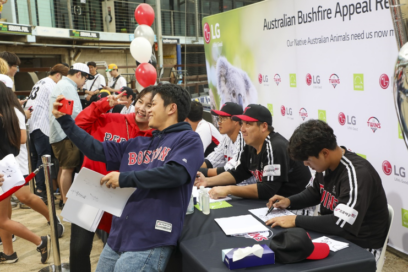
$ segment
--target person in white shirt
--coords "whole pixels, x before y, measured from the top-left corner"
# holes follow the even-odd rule
[[[121,89],[121,93],[124,92],[126,92],[126,94],[120,98],[122,101],[126,101],[126,104],[124,104],[122,109],[120,113],[123,114],[135,113],[135,105],[134,107],[133,102],[136,98],[136,95],[132,89],[128,87],[124,87]]]
[[[106,85],[106,81],[104,76],[103,76],[97,72],[97,66],[95,62],[91,61],[86,64],[89,68],[90,74],[95,77],[94,78],[93,80],[87,80],[84,85],[83,88],[85,95],[84,97],[87,102],[90,103],[94,101],[96,101],[96,96],[99,92],[102,87]]]
[[[208,122],[203,119],[203,107],[201,103],[196,101],[192,101],[191,106],[190,112],[188,116],[185,120],[187,122],[191,125],[193,131],[199,134],[203,144],[203,150],[206,158],[219,144],[222,141],[223,137],[217,129],[213,124]]]
[[[112,93],[118,93],[122,87],[127,87],[127,83],[125,78],[119,74],[118,70],[118,66],[115,64],[109,64],[108,67],[108,69],[106,69],[106,72],[109,72],[111,76],[111,77],[108,78],[108,86],[104,86],[104,89],[108,90]]]
[[[50,130],[49,109],[49,102],[51,93],[63,76],[67,76],[68,74],[69,68],[62,64],[57,64],[52,68],[48,77],[42,79],[35,84],[29,96],[26,106],[28,108],[32,111],[32,115],[28,122],[29,128],[31,146],[34,149],[30,151],[37,157],[33,159],[33,167],[36,168],[42,164],[41,157],[44,155],[52,155],[52,148],[49,139]],[[46,190],[44,172],[40,171],[36,177],[37,194],[46,200]]]
[[[215,176],[231,169],[235,169],[240,162],[240,157],[245,145],[244,139],[240,130],[241,126],[241,122],[232,120],[231,117],[234,115],[239,115],[244,112],[241,105],[231,102],[226,102],[221,108],[220,110],[211,110],[212,115],[218,116],[218,120],[219,130],[221,134],[226,134],[220,143],[206,158],[198,173],[199,176],[210,177]],[[256,183],[256,179],[253,176],[237,184],[239,186]]]

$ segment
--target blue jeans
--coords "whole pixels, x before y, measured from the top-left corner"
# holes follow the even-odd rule
[[[122,272],[127,271],[138,272],[147,271],[145,272],[155,271],[160,272],[164,271],[166,267],[174,247],[170,246],[159,247],[144,251],[132,251],[120,253],[116,252],[110,248],[108,244],[106,244],[101,254],[97,267],[96,272]]]
[[[42,133],[41,129],[37,129],[30,134],[30,138],[32,145],[30,146],[34,148],[30,151],[33,155],[32,167],[35,169],[41,165],[42,163],[41,157],[44,155],[52,155],[52,148],[49,142],[49,137]],[[37,189],[44,191],[46,190],[44,172],[42,169],[35,177]]]

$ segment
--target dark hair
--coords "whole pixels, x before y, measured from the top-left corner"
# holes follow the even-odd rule
[[[201,103],[197,101],[192,101],[191,104],[190,111],[187,117],[189,119],[193,122],[197,122],[203,119],[203,107]]]
[[[268,126],[268,130],[269,132],[273,132],[274,131],[274,127],[273,127],[269,125]],[[266,122],[257,121],[256,123],[258,127],[262,125],[262,124]]]
[[[13,66],[17,65],[17,66],[21,64],[21,62],[19,58],[16,54],[10,52],[4,51],[2,52],[0,52],[0,58],[3,58],[8,64],[10,68]]]
[[[91,61],[87,63],[87,66],[90,66],[97,67],[96,63],[93,61]]]
[[[160,95],[164,102],[164,107],[174,102],[177,106],[177,118],[178,122],[183,122],[187,116],[190,110],[191,100],[190,94],[186,90],[179,86],[174,84],[164,84],[160,86],[154,86],[152,96],[153,98],[156,94]]]
[[[57,64],[51,68],[50,75],[52,76],[56,74],[56,73],[60,73],[63,76],[67,76],[69,71],[69,68],[62,64]]]
[[[141,91],[142,92],[137,93],[135,101],[136,100],[141,99],[143,97],[148,93],[154,92],[153,91],[155,86],[149,86],[145,88]]]
[[[333,130],[327,123],[320,120],[310,120],[297,127],[290,139],[288,147],[288,152],[291,158],[295,160],[303,161],[307,160],[310,156],[318,157],[321,150],[325,148],[331,150],[335,150],[337,146],[336,136],[334,135]]]
[[[25,116],[24,112],[17,98],[11,89],[5,86],[4,82],[0,82],[0,113],[3,123],[4,130],[11,144],[15,147],[20,151],[21,139],[21,131],[19,125],[19,121],[14,108],[16,108]]]
[[[63,65],[69,68],[71,67],[66,63],[62,62],[64,63],[60,63]]]

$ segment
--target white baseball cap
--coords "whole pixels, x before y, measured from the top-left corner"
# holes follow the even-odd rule
[[[74,63],[72,67],[71,65],[71,70],[74,70],[82,72],[87,74],[89,76],[86,78],[91,80],[94,79],[94,76],[91,75],[89,71],[89,67],[86,64],[82,63],[75,63],[75,65]]]
[[[7,86],[5,87],[12,88],[13,88],[13,83],[12,79],[8,76],[3,74],[0,74],[0,81],[4,83]]]

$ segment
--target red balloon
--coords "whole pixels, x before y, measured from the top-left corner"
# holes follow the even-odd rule
[[[139,25],[143,25],[142,24],[150,26],[153,24],[155,16],[153,8],[150,5],[146,4],[143,3],[143,4],[138,5],[134,13],[135,19]]]
[[[157,77],[157,73],[155,68],[149,63],[142,63],[136,68],[136,72],[135,73],[136,79],[141,86],[146,87],[150,86],[155,84]]]

